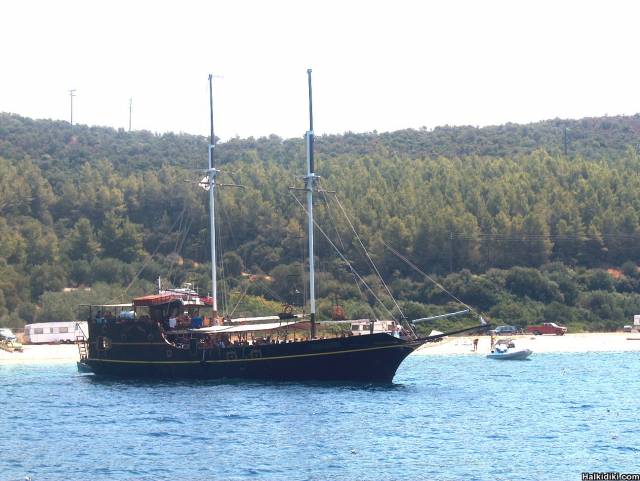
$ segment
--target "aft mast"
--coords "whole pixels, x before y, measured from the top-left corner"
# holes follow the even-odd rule
[[[315,173],[314,158],[314,139],[313,122],[311,69],[307,69],[308,79],[309,115],[309,129],[306,133],[307,173],[304,178],[307,195],[308,229],[309,272],[310,294],[310,311],[311,339],[317,338],[316,325],[315,285],[314,250],[314,233],[313,210],[313,194],[317,181],[318,177]]]
[[[215,138],[214,132],[213,113],[212,80],[213,77],[210,73],[209,78],[210,102],[210,142],[208,152],[208,168],[207,172],[208,176],[209,205],[210,209],[211,253],[212,273],[211,271],[212,287],[212,319],[215,323],[218,314],[217,297],[217,282],[216,259],[216,241],[215,218],[215,196],[216,178],[220,171],[215,168],[214,158]]]

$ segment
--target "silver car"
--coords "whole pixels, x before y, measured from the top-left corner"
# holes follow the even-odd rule
[[[0,340],[12,341],[16,341],[16,337],[11,330],[12,329],[6,328],[0,328]]]

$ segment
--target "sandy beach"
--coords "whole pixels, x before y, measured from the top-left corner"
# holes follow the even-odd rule
[[[42,345],[23,345],[23,352],[16,351],[9,352],[0,349],[0,365],[6,364],[23,363],[37,363],[50,364],[64,362],[75,362],[79,360],[79,354],[78,347],[74,344],[65,344],[53,345],[44,344]]]
[[[640,351],[640,333],[583,333],[581,334],[569,334],[562,336],[541,336],[525,335],[511,336],[518,348],[529,348],[535,353],[615,352],[626,351]],[[0,349],[0,364],[31,363],[51,364],[65,362],[69,363],[78,361],[79,357],[77,345],[60,345],[24,345],[23,352],[8,352]],[[448,337],[437,343],[426,344],[415,352],[416,355],[486,355],[490,350],[490,336],[467,336],[465,337]],[[479,341],[477,351],[473,352],[473,341],[476,337]],[[638,340],[628,340],[633,337]]]
[[[536,336],[528,334],[513,336],[509,336],[515,343],[517,348],[526,348],[531,350],[535,353],[546,353],[607,352],[640,351],[640,333],[581,333],[579,334],[567,334],[563,336],[546,335]],[[426,344],[415,352],[419,355],[485,355],[490,352],[490,336],[468,336],[466,337],[449,337],[440,342]],[[479,341],[477,351],[473,352],[473,341],[476,337]],[[627,338],[635,338],[638,340],[631,340]],[[498,337],[498,339],[507,337]]]

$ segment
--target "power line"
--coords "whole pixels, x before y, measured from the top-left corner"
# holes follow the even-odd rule
[[[619,234],[613,233],[609,234],[605,233],[597,235],[591,235],[571,234],[567,235],[553,234],[501,234],[481,233],[475,234],[455,233],[451,232],[449,238],[464,240],[483,240],[506,241],[550,240],[568,240],[579,241],[602,240],[609,239],[614,240],[619,239],[623,240],[636,239],[640,239],[640,234]]]

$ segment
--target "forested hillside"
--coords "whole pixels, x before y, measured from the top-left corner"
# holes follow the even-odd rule
[[[392,132],[322,136],[316,140],[317,171],[327,192],[318,197],[317,220],[320,227],[364,278],[358,281],[321,232],[318,237],[320,311],[326,315],[336,298],[352,316],[389,315],[374,297],[385,300],[383,287],[375,278],[343,209],[409,318],[442,311],[452,299],[391,252],[390,246],[436,279],[454,294],[499,322],[523,324],[543,319],[564,322],[575,328],[610,329],[618,327],[640,312],[640,218],[640,159],[636,147],[640,140],[640,116],[612,117],[481,128],[457,127]],[[81,301],[106,302],[153,290],[158,275],[177,286],[187,280],[209,290],[207,194],[196,185],[206,164],[207,139],[199,136],[122,131],[0,114],[0,325],[17,326],[29,321],[73,318],[73,305]],[[216,156],[225,182],[245,185],[219,189],[219,233],[225,279],[222,300],[237,313],[278,307],[259,298],[300,304],[303,296],[304,211],[296,201],[303,194],[288,187],[301,187],[305,156],[303,139],[234,139],[217,145]],[[365,280],[376,296],[362,287]]]

